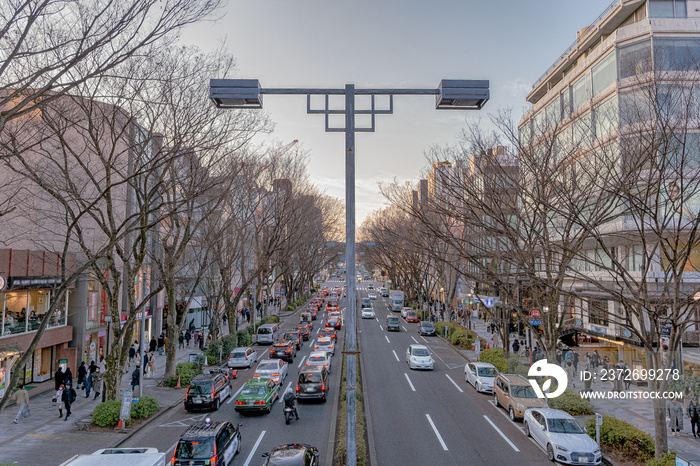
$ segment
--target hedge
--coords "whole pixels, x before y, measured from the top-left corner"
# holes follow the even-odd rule
[[[580,394],[569,389],[566,389],[564,393],[558,397],[548,399],[548,404],[550,408],[563,410],[573,416],[593,414],[592,413],[590,401],[581,397]]]
[[[175,375],[170,377],[165,381],[165,385],[169,387],[174,387],[177,383],[178,377],[180,377],[181,386],[189,385],[190,381],[197,375],[202,373],[202,367],[201,363],[194,363],[185,362],[181,363],[178,363],[176,367]]]
[[[676,451],[666,452],[660,459],[652,459],[647,462],[647,466],[676,466]]]
[[[502,349],[496,348],[492,348],[481,351],[479,355],[479,361],[491,364],[497,368],[499,372],[503,373],[507,373],[508,369],[508,362],[505,358]]]
[[[607,446],[627,457],[633,460],[641,462],[647,462],[654,458],[655,452],[654,441],[650,435],[631,424],[621,420],[613,416],[603,415],[603,424],[600,428],[600,441],[601,445]],[[596,429],[594,417],[587,421],[586,428],[589,435],[594,439]]]
[[[440,321],[435,324],[436,332],[439,336],[446,337],[449,342],[453,345],[463,349],[470,349],[477,337],[477,335],[472,331],[454,322],[448,322]]]
[[[528,376],[529,368],[527,365],[522,364],[519,360],[515,355],[511,354],[508,359],[508,372],[506,373],[513,374],[518,374],[526,377]]]
[[[121,400],[108,400],[96,406],[92,416],[92,422],[97,425],[103,427],[111,427],[116,426],[119,420],[121,405]],[[158,412],[159,408],[158,400],[152,397],[147,396],[139,397],[139,401],[131,404],[131,419],[126,420],[126,424],[130,424],[132,419],[137,419],[146,418]]]

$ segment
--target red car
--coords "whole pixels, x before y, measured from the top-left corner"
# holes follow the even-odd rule
[[[415,323],[419,322],[419,320],[415,311],[408,311],[405,318],[406,322],[415,322]]]

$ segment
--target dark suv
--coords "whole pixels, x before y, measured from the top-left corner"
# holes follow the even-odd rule
[[[294,342],[289,340],[274,344],[270,351],[270,358],[277,358],[282,359],[290,363],[292,363],[296,354],[296,346]]]
[[[328,389],[328,373],[325,366],[313,366],[305,368],[306,370],[299,372],[298,380],[296,386],[296,397],[299,399],[320,399],[325,402]]]
[[[199,375],[192,379],[187,390],[184,406],[187,411],[205,409],[209,409],[218,410],[221,403],[225,398],[230,397],[232,393],[229,381],[223,374],[217,373],[211,374]]]
[[[236,426],[227,421],[198,421],[190,426],[180,437],[170,463],[176,466],[188,466],[218,464],[225,465],[231,463],[234,456],[241,451],[241,442],[240,425]]]

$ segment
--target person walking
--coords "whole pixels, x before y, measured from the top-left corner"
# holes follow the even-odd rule
[[[64,384],[65,378],[65,374],[62,369],[63,368],[59,366],[59,367],[54,376],[55,382],[55,390],[59,390],[60,386]]]
[[[564,367],[565,370],[569,381],[574,388],[575,388],[575,384],[574,371],[573,362],[572,358],[570,358],[565,360]]]
[[[12,397],[16,402],[19,406],[19,410],[14,420],[14,424],[18,424],[20,417],[29,417],[27,416],[23,416],[25,412],[29,410],[29,398],[27,390],[25,388],[24,384],[20,384],[18,390],[13,393]]]
[[[199,331],[195,331],[193,336],[194,344],[195,348],[196,347],[200,346],[198,345],[200,336]]]
[[[128,357],[129,357],[128,365],[130,366],[130,365],[134,358],[136,354],[136,352],[134,344],[132,344],[129,349]]]
[[[156,368],[155,365],[155,358],[153,352],[150,352],[148,356],[148,371],[152,378],[154,376]]]
[[[178,344],[179,344],[178,348],[180,349],[184,349],[184,341],[185,339],[184,334],[181,330],[179,337],[178,338]]]
[[[161,333],[157,340],[157,345],[158,353],[159,355],[163,355],[165,344],[165,338],[163,333]]]
[[[132,373],[131,388],[132,392],[136,386],[140,385],[140,366],[141,365],[137,364],[135,369]]]
[[[77,394],[70,384],[66,382],[62,395],[62,401],[64,406],[66,410],[66,415],[63,421],[67,421],[69,416],[71,415],[71,407],[77,398]]]
[[[71,370],[70,367],[67,367],[64,378],[64,384],[69,385],[69,384],[72,385],[73,381],[73,375]]]
[[[92,377],[92,373],[88,371],[88,373],[84,380],[84,384],[85,394],[86,392],[85,398],[89,398],[93,380]]]
[[[103,387],[103,381],[101,371],[98,366],[96,370],[90,377],[92,378],[92,385],[95,392],[94,396],[94,400],[98,398],[102,391]]]
[[[87,369],[84,361],[81,361],[77,373],[77,387],[78,389],[86,387],[85,386],[85,380]]]
[[[578,373],[578,369],[579,357],[578,353],[572,350],[571,353],[572,353],[572,357],[574,370],[574,374],[576,374]]]
[[[157,347],[157,341],[154,335],[152,337],[149,343],[149,352],[155,352]]]
[[[63,405],[62,396],[65,386],[64,384],[60,384],[59,388],[57,390],[54,399],[53,397],[53,402],[55,402],[58,408],[59,414],[59,418],[60,420],[63,416]]]
[[[694,438],[700,438],[700,403],[698,402],[698,398],[697,396],[689,402],[687,409],[687,414],[689,418],[691,425],[691,430]]]
[[[184,337],[186,341],[186,346],[188,347],[190,346],[191,334],[189,330],[187,330]]]
[[[684,413],[683,406],[677,399],[673,399],[667,403],[667,414],[670,420],[669,425],[674,436],[680,436],[680,433],[683,429],[683,421]]]
[[[624,363],[620,359],[614,367],[613,391],[618,392],[623,392],[623,381],[624,373],[623,371],[624,367]]]

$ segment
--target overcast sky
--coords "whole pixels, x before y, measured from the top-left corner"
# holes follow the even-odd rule
[[[181,41],[195,44],[205,50],[212,50],[223,44],[238,60],[238,78],[258,78],[263,87],[308,87],[343,88],[345,84],[355,84],[357,88],[436,88],[441,79],[490,79],[491,99],[481,112],[435,111],[433,96],[399,96],[394,98],[394,115],[377,115],[376,133],[358,133],[356,139],[356,171],[357,225],[370,211],[382,207],[384,200],[378,191],[378,183],[394,179],[415,181],[426,166],[425,151],[435,144],[454,144],[466,118],[488,118],[488,113],[509,106],[518,119],[529,106],[525,98],[532,85],[575,39],[577,30],[591,24],[610,4],[612,0],[483,0],[229,0],[224,18],[217,22],[198,25],[187,30]],[[284,144],[298,138],[301,148],[310,152],[309,169],[314,182],[329,194],[344,199],[344,133],[325,133],[323,115],[306,115],[306,97],[266,95],[263,106],[276,124],[272,138]]]

